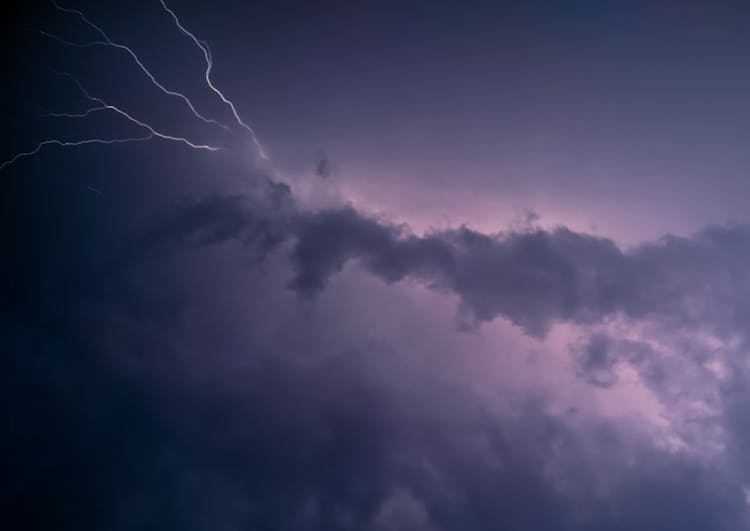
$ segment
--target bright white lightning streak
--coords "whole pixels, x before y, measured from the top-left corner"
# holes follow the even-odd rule
[[[76,118],[84,118],[94,112],[111,110],[147,131],[146,135],[138,137],[132,137],[109,139],[96,138],[73,141],[65,141],[57,139],[51,139],[40,142],[33,150],[19,153],[10,159],[0,164],[0,171],[20,159],[38,154],[41,149],[49,145],[57,145],[63,147],[72,147],[90,144],[118,144],[145,141],[157,138],[182,143],[194,149],[217,151],[223,148],[201,144],[196,144],[182,137],[174,136],[159,132],[150,125],[138,119],[116,106],[112,105],[97,97],[91,96],[78,79],[69,73],[57,72],[56,73],[70,78],[89,101],[99,105],[80,113],[48,113],[49,117]]]
[[[52,139],[42,141],[31,151],[18,153],[10,159],[0,163],[0,171],[22,158],[36,155],[44,146],[57,145],[62,147],[79,146],[89,144],[116,144],[145,141],[157,138],[182,143],[194,149],[213,151],[221,150],[222,148],[204,144],[196,144],[183,137],[170,135],[158,131],[151,125],[134,117],[122,109],[88,93],[81,83],[69,73],[58,73],[70,78],[89,101],[98,105],[81,113],[48,113],[49,117],[72,118],[84,118],[95,112],[106,111],[113,111],[132,123],[146,130],[147,134],[139,137],[132,137],[108,139],[104,138],[94,138],[71,141]],[[64,7],[52,0],[53,5],[60,11],[75,14],[86,24],[97,32],[103,40],[85,43],[75,43],[41,30],[36,30],[42,34],[70,46],[81,48],[97,46],[107,46],[123,50],[128,53],[151,82],[165,94],[182,99],[195,116],[206,123],[215,124],[229,131],[227,126],[215,120],[204,117],[197,111],[190,100],[183,94],[171,91],[158,82],[133,50],[122,44],[112,41],[102,28],[91,21],[79,10]],[[248,132],[260,157],[267,162],[271,161],[252,127],[241,119],[234,104],[212,83],[211,76],[213,65],[212,53],[207,42],[199,39],[184,27],[174,12],[166,4],[164,0],[160,0],[162,6],[170,15],[179,30],[191,39],[202,52],[206,63],[204,78],[210,89],[230,108],[237,123]]]
[[[91,102],[98,104],[98,106],[79,114],[54,113],[50,113],[50,116],[74,118],[79,118],[87,116],[93,112],[105,110],[110,110],[115,112],[127,119],[129,121],[145,129],[154,137],[179,142],[184,144],[194,149],[199,149],[211,151],[217,151],[223,149],[219,147],[202,144],[196,144],[183,137],[169,135],[158,131],[147,123],[137,119],[125,111],[114,105],[108,103],[102,99],[90,95],[77,78],[68,73],[62,72],[56,72],[60,75],[66,76],[72,80],[87,99]]]
[[[190,38],[203,53],[206,64],[206,69],[204,75],[206,83],[210,88],[231,110],[234,117],[238,124],[244,128],[249,134],[254,145],[262,159],[266,161],[270,161],[270,159],[258,138],[253,128],[241,119],[234,105],[213,83],[211,78],[211,74],[213,67],[212,55],[210,49],[205,41],[199,39],[192,33],[184,27],[175,13],[166,5],[165,0],[159,0],[165,11],[170,15],[178,29],[185,35]]]
[[[89,144],[116,144],[143,141],[151,140],[155,136],[150,133],[148,135],[141,137],[120,138],[112,139],[87,139],[75,141],[62,141],[57,139],[53,139],[42,141],[31,151],[19,153],[12,158],[0,164],[0,171],[22,158],[29,157],[38,154],[41,149],[48,145],[56,145],[64,147],[79,146]]]
[[[94,112],[110,109],[108,108],[110,107],[103,105],[94,107],[87,110],[82,113],[48,113],[45,115],[49,117],[68,118],[83,118],[88,116]]]
[[[52,0],[53,5],[59,10],[63,12],[75,14],[86,24],[100,35],[103,41],[97,41],[85,43],[75,43],[41,30],[37,30],[42,34],[66,45],[81,48],[87,48],[97,46],[107,46],[122,50],[128,53],[141,70],[158,89],[168,95],[182,99],[196,117],[205,123],[216,125],[228,131],[229,127],[221,123],[216,120],[207,118],[198,112],[188,97],[181,93],[169,90],[156,79],[154,75],[150,72],[134,51],[128,46],[112,41],[103,29],[86,17],[84,13],[78,10],[59,5],[56,0]]]

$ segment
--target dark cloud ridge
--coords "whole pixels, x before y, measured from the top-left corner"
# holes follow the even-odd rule
[[[268,192],[274,199],[263,208],[245,196],[216,196],[182,207],[166,226],[169,232],[199,244],[214,243],[234,239],[263,254],[286,242],[295,272],[289,286],[303,296],[315,296],[346,263],[354,261],[388,283],[412,279],[443,292],[457,295],[464,310],[479,323],[503,316],[531,335],[543,337],[554,321],[588,324],[619,314],[634,319],[652,316],[685,326],[706,323],[714,327],[716,333],[731,334],[750,312],[748,275],[745,265],[750,259],[750,228],[739,225],[713,226],[688,237],[670,236],[623,251],[612,239],[572,231],[564,227],[484,234],[466,227],[431,232],[419,237],[406,227],[363,214],[350,206],[309,211],[296,207],[286,186],[269,182]]]
[[[354,262],[385,282],[416,281],[455,297],[478,322],[503,316],[533,335],[543,335],[556,320],[590,324],[619,313],[634,318],[656,315],[684,326],[702,319],[716,330],[737,331],[744,315],[743,264],[748,254],[748,229],[741,226],[714,227],[687,238],[670,237],[624,251],[611,240],[557,228],[483,234],[465,227],[416,235],[407,227],[363,214],[352,207],[307,210],[297,203],[286,185],[264,180],[252,192],[182,201],[161,214],[127,257],[99,277],[82,295],[72,291],[54,305],[52,318],[69,315],[51,334],[42,322],[22,325],[1,319],[7,350],[0,377],[6,410],[4,448],[13,482],[3,520],[11,528],[46,529],[61,520],[60,529],[132,529],[156,525],[162,529],[453,529],[584,530],[683,529],[713,531],[742,529],[746,512],[735,475],[655,448],[638,430],[548,413],[543,402],[521,401],[509,415],[492,413],[473,395],[420,379],[423,367],[409,368],[401,352],[367,344],[311,368],[290,361],[283,347],[265,348],[262,343],[243,345],[242,355],[255,361],[241,388],[194,385],[180,370],[180,360],[190,356],[189,346],[168,340],[187,305],[206,302],[175,297],[163,280],[171,275],[168,259],[185,269],[196,254],[175,249],[217,249],[232,241],[259,261],[281,260],[289,266],[288,286],[303,297],[316,298],[348,262]],[[146,375],[124,369],[112,360],[120,351],[139,359]],[[744,398],[732,412],[740,443],[746,439]],[[201,351],[208,364],[222,366],[221,352]],[[248,316],[249,338],[267,333]],[[205,316],[194,325],[198,336],[210,327]],[[283,331],[294,336],[300,323],[286,322]],[[267,302],[250,300],[244,311]],[[600,365],[603,351],[588,360]],[[330,323],[331,334],[346,323]],[[322,346],[308,344],[311,356]],[[738,462],[748,462],[740,447]]]

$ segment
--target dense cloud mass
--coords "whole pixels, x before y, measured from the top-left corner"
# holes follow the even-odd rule
[[[728,223],[746,195],[743,106],[750,83],[740,73],[747,54],[744,8],[722,12],[691,4],[677,17],[659,2],[602,8],[582,3],[529,2],[516,8],[468,3],[228,3],[168,7],[173,2],[118,5],[19,5],[9,16],[23,31],[3,33],[5,143],[1,150],[0,188],[0,530],[389,531],[739,531],[750,529],[750,228],[747,217]],[[537,212],[516,224],[511,217],[528,207]]]
[[[610,423],[573,410],[554,414],[549,397],[506,392],[495,405],[454,382],[428,359],[414,359],[394,346],[360,339],[339,352],[327,352],[319,340],[304,345],[304,358],[292,357],[253,314],[283,309],[274,289],[315,306],[349,260],[390,284],[415,281],[458,298],[457,312],[468,312],[476,324],[505,318],[540,339],[558,321],[590,326],[616,317],[664,320],[667,327],[701,326],[713,334],[742,334],[743,292],[727,288],[743,286],[747,233],[743,227],[713,228],[689,238],[670,238],[624,251],[609,240],[558,228],[486,235],[466,228],[415,235],[406,228],[364,215],[350,207],[309,211],[295,205],[288,187],[265,180],[250,195],[214,196],[177,205],[158,216],[139,243],[113,246],[114,259],[93,258],[103,265],[85,284],[33,309],[47,315],[25,316],[18,302],[4,310],[3,441],[8,478],[3,517],[11,528],[129,529],[156,526],[166,529],[444,529],[741,529],[748,522],[743,487],[746,460],[743,399],[727,388],[727,427],[736,439],[731,457],[706,460],[655,446],[637,422]],[[614,366],[623,360],[643,373],[650,387],[677,377],[659,373],[660,354],[640,344],[595,334],[576,349],[580,377],[601,387],[615,385]],[[213,316],[191,308],[211,303],[193,281],[211,286],[246,285],[239,310],[250,342],[222,347],[212,336]],[[234,251],[251,258],[241,276],[200,280],[190,262],[212,248],[214,260],[231,260]],[[317,322],[322,334],[341,334],[347,319]],[[304,336],[302,323],[283,322],[285,336]],[[78,283],[78,271],[57,270],[61,283]],[[17,278],[31,295],[36,279]],[[245,359],[240,369],[229,369],[234,355]],[[220,374],[234,370],[238,380]]]
[[[542,335],[556,320],[590,324],[618,314],[634,319],[650,317],[668,320],[679,326],[707,325],[722,336],[737,333],[749,310],[747,293],[748,275],[745,265],[750,259],[750,227],[735,225],[712,227],[688,237],[668,237],[623,251],[610,239],[574,232],[564,227],[484,234],[465,227],[415,236],[407,228],[369,217],[350,207],[304,212],[296,208],[285,186],[268,182],[269,208],[257,209],[256,202],[239,196],[209,198],[192,205],[184,205],[166,225],[166,232],[201,243],[214,243],[235,238],[262,254],[285,239],[291,241],[291,260],[296,273],[289,286],[302,294],[315,295],[349,261],[355,261],[388,283],[414,278],[439,291],[454,293],[477,321],[488,321],[502,315],[532,335]]]

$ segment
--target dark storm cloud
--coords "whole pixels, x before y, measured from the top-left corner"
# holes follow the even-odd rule
[[[579,371],[583,378],[590,383],[604,387],[608,387],[614,384],[616,380],[616,376],[613,371],[617,359],[612,350],[612,346],[608,337],[601,334],[591,336],[576,352],[576,360],[579,367]]]
[[[13,488],[4,492],[4,522],[9,529],[129,529],[157,526],[161,529],[283,529],[322,530],[375,529],[485,530],[513,528],[522,531],[669,529],[732,531],[742,529],[743,502],[732,481],[682,457],[647,449],[641,435],[591,421],[574,429],[571,419],[546,414],[544,401],[524,399],[514,405],[510,414],[490,414],[474,397],[435,383],[427,384],[406,370],[399,353],[373,349],[335,357],[320,366],[306,367],[285,361],[283,352],[271,352],[254,365],[252,376],[241,389],[214,387],[190,388],[172,380],[145,381],[111,373],[93,351],[64,339],[51,343],[31,330],[13,330],[14,351],[3,362],[3,404],[25,404],[25,409],[5,411],[3,447]],[[148,357],[169,354],[150,342],[144,354]],[[393,386],[393,373],[404,379],[405,386]]]
[[[222,195],[218,194],[191,200],[183,200],[163,214],[153,225],[142,244],[146,247],[156,244],[176,242],[193,245],[206,245],[232,240],[239,240],[248,247],[264,253],[269,251],[285,237],[286,227],[286,219],[293,205],[289,186],[260,178],[251,194]]]
[[[654,351],[648,344],[636,341],[613,338],[604,333],[595,333],[574,344],[571,348],[578,375],[591,384],[603,387],[610,387],[617,382],[616,365],[621,362],[626,363],[638,371],[645,384],[657,393],[667,380],[670,370],[668,364],[659,353]]]
[[[565,422],[542,413],[537,402],[520,406],[517,417],[500,419],[469,414],[457,419],[437,418],[418,406],[384,402],[379,381],[357,377],[358,368],[327,365],[311,373],[296,374],[288,369],[269,375],[268,388],[257,389],[239,411],[222,400],[193,415],[182,436],[196,445],[190,451],[209,472],[222,481],[227,492],[240,499],[251,500],[245,512],[227,516],[250,527],[312,529],[470,529],[568,530],[638,529],[646,526],[703,530],[740,529],[743,500],[732,491],[733,483],[714,477],[710,470],[664,453],[627,449],[634,441],[603,426],[593,426],[584,435],[594,441],[586,447]],[[406,514],[389,514],[383,509],[405,492],[410,506]],[[597,461],[611,452],[625,454],[630,463]],[[277,396],[293,396],[296,402],[278,404]],[[211,432],[224,435],[218,440],[202,434],[208,426]],[[364,385],[355,389],[341,383],[353,381]],[[203,407],[212,400],[202,397]]]
[[[400,226],[367,216],[350,207],[307,212],[295,207],[287,188],[270,188],[283,199],[284,213],[275,206],[250,212],[242,198],[212,198],[180,210],[170,222],[171,230],[206,243],[236,238],[246,243],[288,240],[295,274],[289,286],[304,295],[316,295],[347,262],[356,262],[389,283],[413,278],[437,290],[458,294],[462,305],[479,322],[502,316],[523,328],[529,334],[543,336],[553,322],[594,323],[618,314],[637,319],[651,316],[684,325],[710,325],[719,335],[742,332],[741,324],[750,314],[746,264],[750,258],[750,230],[744,226],[711,227],[689,237],[670,237],[624,250],[609,239],[575,232],[563,227],[550,230],[533,229],[486,234],[465,227],[431,232],[423,236],[412,235],[407,226]]]
[[[656,315],[686,323],[706,310],[703,303],[724,300],[723,314],[741,316],[743,304],[721,288],[728,275],[736,286],[748,239],[744,227],[713,228],[688,239],[671,238],[624,252],[611,241],[566,230],[531,230],[488,235],[464,228],[416,236],[406,228],[363,215],[352,208],[306,211],[295,203],[287,186],[261,180],[253,193],[183,201],[160,216],[138,245],[158,252],[137,253],[119,269],[98,279],[97,288],[70,292],[62,302],[43,301],[50,322],[4,317],[3,400],[4,454],[9,462],[10,486],[3,494],[3,522],[8,528],[45,529],[130,529],[156,525],[162,529],[366,529],[617,531],[635,529],[742,530],[746,511],[737,475],[654,447],[637,427],[549,413],[545,401],[521,397],[505,411],[496,411],[473,393],[424,377],[430,361],[412,368],[399,348],[361,342],[360,349],[336,354],[320,364],[298,363],[279,343],[259,341],[270,333],[251,317],[253,311],[275,312],[280,303],[259,296],[260,289],[248,289],[245,332],[255,340],[236,348],[251,368],[239,374],[242,386],[199,383],[184,366],[194,348],[218,374],[234,372],[210,331],[210,315],[185,321],[183,315],[206,302],[194,279],[182,286],[173,274],[191,267],[194,253],[175,250],[175,241],[195,253],[233,241],[259,259],[285,262],[293,276],[287,285],[306,297],[320,293],[349,260],[389,283],[413,278],[443,292],[455,293],[478,320],[506,317],[533,334],[542,334],[554,320],[591,322],[618,311],[634,317]],[[610,369],[609,355],[626,347],[603,337],[585,346],[584,370]],[[275,278],[251,269],[245,277],[203,278],[228,292],[246,282],[257,288]],[[324,359],[321,344],[305,343],[309,359]],[[300,336],[300,321],[283,322],[285,335]],[[81,274],[72,268],[57,271],[60,284]],[[36,284],[33,270],[15,280],[20,286]],[[343,317],[325,330],[334,335],[347,325]],[[742,417],[741,399],[730,418]],[[644,350],[628,359],[650,359]],[[737,427],[738,446],[746,433]]]
[[[748,278],[744,265],[750,257],[750,234],[746,227],[716,227],[687,238],[668,237],[658,242],[623,251],[610,240],[574,232],[565,228],[495,235],[486,235],[466,228],[432,233],[422,237],[404,234],[401,229],[366,218],[349,209],[315,214],[302,221],[292,255],[299,272],[292,285],[302,291],[316,291],[346,260],[356,259],[372,272],[390,282],[413,276],[436,288],[456,293],[477,319],[485,321],[503,315],[532,334],[543,334],[553,320],[587,323],[617,313],[636,318],[653,315],[695,324],[706,319],[720,328],[739,324],[748,313],[748,303],[744,296]]]
[[[466,307],[478,320],[489,320],[501,314],[533,334],[543,334],[553,319],[583,319],[586,313],[606,311],[608,290],[615,288],[605,284],[604,270],[598,263],[617,263],[620,254],[611,242],[576,234],[563,229],[552,233],[543,232],[489,236],[465,228],[420,236],[404,235],[402,230],[364,217],[352,210],[317,213],[303,220],[292,255],[299,272],[292,285],[304,293],[321,289],[330,276],[348,260],[356,259],[375,274],[390,282],[410,277],[422,280],[435,288],[456,293]],[[594,269],[588,276],[586,269]]]
[[[369,345],[315,367],[296,363],[283,348],[247,344],[241,355],[254,361],[243,387],[193,386],[179,368],[191,346],[167,340],[179,334],[183,313],[204,302],[195,286],[167,282],[173,271],[190,267],[193,251],[235,241],[259,260],[278,260],[288,265],[288,286],[305,297],[318,296],[349,261],[387,282],[414,280],[457,297],[476,319],[508,318],[531,334],[542,335],[556,319],[588,324],[618,313],[634,318],[656,317],[680,325],[702,323],[719,333],[740,331],[747,309],[743,292],[750,237],[744,226],[710,228],[689,238],[668,238],[624,251],[611,241],[562,228],[485,234],[465,228],[414,235],[407,228],[345,208],[308,211],[297,205],[287,186],[259,178],[253,193],[187,199],[161,213],[137,246],[144,247],[115,272],[98,277],[96,286],[47,303],[48,320],[59,323],[52,333],[44,323],[30,327],[6,320],[3,402],[15,406],[5,418],[4,452],[12,461],[7,522],[43,529],[49,520],[62,521],[71,529],[124,529],[156,523],[163,529],[261,528],[266,529],[417,529],[620,530],[639,529],[740,530],[745,512],[738,476],[653,447],[635,430],[546,413],[543,401],[524,401],[510,414],[489,412],[475,397],[416,378],[419,371],[405,366],[397,345],[391,350]],[[599,335],[581,343],[577,358],[582,377],[602,386],[614,383],[613,365],[622,359],[634,365],[656,388],[666,369],[646,346]],[[745,395],[737,390],[727,403],[736,463],[746,463]],[[144,367],[146,377],[111,364],[122,350]],[[276,312],[277,306],[249,291],[246,311]],[[56,269],[59,283],[81,282],[75,269]],[[247,316],[248,338],[269,334]],[[31,272],[16,279],[17,291],[36,283]],[[300,322],[284,322],[284,334],[297,336]],[[223,355],[208,349],[202,356],[221,366]],[[244,277],[205,280],[242,286]],[[191,323],[200,339],[208,317]],[[307,343],[311,359],[320,356],[321,345]],[[32,513],[31,500],[43,500],[43,512]],[[268,282],[263,274],[249,270],[254,283]],[[330,324],[329,334],[339,333],[344,320]],[[31,454],[28,440],[41,445]]]

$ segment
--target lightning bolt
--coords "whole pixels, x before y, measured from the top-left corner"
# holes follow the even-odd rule
[[[31,151],[18,153],[12,158],[0,164],[0,171],[20,159],[38,154],[41,149],[48,145],[57,145],[63,147],[80,146],[88,144],[107,144],[105,145],[133,142],[144,141],[152,139],[154,135],[150,134],[140,137],[121,138],[111,139],[100,139],[98,138],[73,141],[63,141],[56,139],[45,140],[41,142]]]
[[[20,159],[38,154],[41,149],[49,145],[57,145],[63,147],[72,147],[90,144],[101,144],[106,145],[145,141],[157,138],[182,143],[194,149],[217,151],[223,148],[207,145],[194,143],[183,137],[170,135],[160,132],[146,122],[139,120],[117,106],[108,103],[102,99],[91,95],[77,78],[67,72],[54,72],[59,75],[64,76],[72,80],[87,100],[98,105],[87,110],[82,113],[47,113],[48,117],[69,118],[84,118],[95,112],[111,110],[128,121],[146,130],[146,134],[142,136],[110,139],[95,138],[72,141],[65,141],[57,139],[50,139],[39,142],[33,150],[19,153],[10,159],[0,164],[0,171]]]
[[[205,60],[206,66],[204,74],[204,79],[209,87],[230,109],[237,123],[247,131],[260,157],[266,161],[270,161],[268,154],[260,142],[254,130],[251,126],[241,119],[234,104],[215,86],[211,78],[211,74],[213,67],[212,55],[209,47],[206,41],[199,39],[182,24],[174,11],[167,6],[165,0],[160,0],[162,7],[171,17],[177,28],[186,36],[191,39],[196,46],[202,51]]]
[[[112,47],[126,52],[133,60],[144,74],[148,77],[152,84],[165,94],[181,99],[195,116],[205,123],[216,125],[228,131],[229,127],[221,123],[216,120],[207,118],[198,112],[193,104],[186,95],[168,89],[155,78],[135,52],[129,47],[123,44],[113,41],[102,28],[87,18],[83,12],[75,9],[62,6],[58,4],[56,0],[52,0],[52,4],[59,10],[63,12],[77,15],[83,22],[99,34],[103,40],[84,43],[78,43],[67,40],[42,30],[37,30],[42,34],[66,45],[81,48],[86,48],[98,46]]]
[[[23,158],[37,155],[45,146],[54,145],[62,147],[72,147],[90,144],[101,144],[105,145],[147,141],[155,138],[180,143],[197,150],[217,151],[223,149],[216,146],[192,142],[185,137],[164,133],[145,121],[135,117],[121,108],[89,93],[79,80],[69,73],[55,72],[72,80],[89,103],[93,105],[83,112],[77,113],[55,112],[46,115],[52,118],[82,119],[99,112],[112,112],[129,122],[144,130],[144,135],[120,138],[91,138],[69,141],[56,138],[40,141],[33,150],[18,153],[8,160],[0,163],[0,171]],[[156,88],[163,93],[183,101],[195,117],[208,124],[216,125],[228,131],[230,127],[214,119],[208,118],[199,113],[186,95],[169,89],[159,82],[135,52],[124,44],[113,41],[103,29],[88,18],[82,11],[60,5],[56,0],[51,0],[54,7],[61,12],[75,15],[98,34],[101,40],[86,42],[74,42],[42,30],[35,30],[40,34],[66,45],[78,48],[86,48],[98,46],[110,47],[126,52]],[[237,124],[247,132],[260,158],[272,165],[271,160],[252,127],[241,118],[233,102],[222,93],[214,84],[212,79],[213,59],[211,50],[207,42],[198,38],[183,25],[173,10],[168,7],[164,0],[160,0],[161,6],[169,15],[180,32],[191,39],[201,51],[205,60],[204,78],[207,85],[229,108]]]
[[[170,135],[158,131],[152,126],[147,123],[137,119],[130,114],[118,107],[110,104],[100,98],[92,96],[84,87],[80,81],[71,74],[64,72],[54,72],[59,75],[67,77],[73,81],[81,92],[90,102],[98,104],[97,106],[89,109],[83,113],[78,114],[56,113],[49,113],[47,116],[73,118],[80,118],[85,117],[94,112],[109,110],[113,111],[132,123],[147,130],[151,137],[157,137],[166,140],[174,141],[182,143],[194,149],[201,149],[211,151],[217,151],[223,149],[219,147],[202,144],[196,144],[183,137]]]

